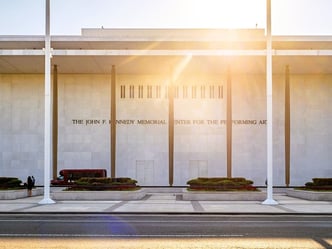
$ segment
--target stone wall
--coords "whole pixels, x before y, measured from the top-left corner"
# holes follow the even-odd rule
[[[28,175],[34,175],[37,180],[43,179],[43,149],[44,111],[43,78],[39,75],[0,75],[0,176],[8,176],[19,177],[22,181],[26,181]]]
[[[138,180],[140,185],[168,185],[168,86],[171,82],[167,76],[141,75],[117,75],[117,140],[116,175],[132,177]],[[199,176],[226,176],[226,112],[227,88],[225,75],[196,75],[175,79],[174,117],[175,121],[174,134],[174,185],[184,185],[188,179]],[[110,75],[100,75],[84,74],[80,75],[60,74],[58,78],[59,96],[59,124],[58,169],[69,168],[105,168],[110,175],[110,156]],[[0,176],[15,176],[24,181],[28,175],[34,175],[38,184],[43,184],[44,75],[20,75],[2,74],[0,80]],[[313,177],[326,177],[332,175],[331,159],[332,135],[330,128],[332,113],[329,102],[332,96],[332,75],[291,75],[291,185],[302,185]],[[254,180],[256,185],[264,185],[266,177],[266,100],[265,75],[249,75],[232,75],[233,105],[233,176],[241,176]],[[273,79],[273,95],[274,181],[275,185],[285,185],[284,132],[284,75],[275,75]]]

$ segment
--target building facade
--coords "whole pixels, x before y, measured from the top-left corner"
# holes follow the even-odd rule
[[[222,176],[245,177],[253,180],[256,185],[264,185],[266,180],[267,149],[266,144],[266,107],[265,36],[263,30],[132,30],[82,29],[82,36],[56,36],[51,39],[52,52],[53,146],[52,178],[56,177],[59,170],[67,168],[104,168],[110,176],[135,178],[141,186],[184,186],[189,179],[201,176],[211,177]],[[332,177],[332,131],[330,127],[332,119],[332,111],[329,105],[332,98],[332,37],[273,37],[273,160],[274,186],[302,185],[314,177]],[[44,164],[44,76],[43,37],[23,36],[0,36],[0,176],[14,176],[24,180],[29,175],[34,175],[38,184],[42,184]]]

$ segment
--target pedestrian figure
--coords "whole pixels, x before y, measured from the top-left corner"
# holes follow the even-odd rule
[[[34,189],[35,185],[35,180],[34,176],[30,177],[32,178],[32,186]]]
[[[27,186],[28,196],[31,197],[32,195],[33,180],[32,180],[31,176],[28,176],[27,181]]]

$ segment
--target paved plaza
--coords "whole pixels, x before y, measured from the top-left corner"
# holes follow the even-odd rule
[[[38,196],[13,200],[0,200],[0,212],[5,213],[40,213],[66,213],[70,212],[85,213],[175,213],[191,214],[195,213],[202,214],[260,214],[332,214],[332,201],[312,201],[291,197],[282,192],[275,193],[274,198],[278,203],[278,205],[264,205],[259,201],[187,201],[183,200],[181,191],[175,191],[171,188],[165,188],[161,189],[155,188],[153,189],[146,189],[147,194],[143,199],[130,201],[115,200],[85,201],[81,200],[63,201],[56,201],[56,204],[44,205],[38,204],[44,196]]]

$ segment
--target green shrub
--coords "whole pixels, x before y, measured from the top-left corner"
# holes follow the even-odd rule
[[[314,183],[312,182],[308,182],[304,184],[306,185],[304,186],[309,187],[314,186]]]
[[[199,177],[199,178],[189,180],[187,183],[187,184],[192,185],[248,185],[253,184],[253,181],[249,180],[245,180],[247,179],[241,177],[233,178],[219,177],[221,178],[203,178]]]
[[[314,178],[313,177],[312,182],[308,182],[304,185],[307,187],[320,186],[332,186],[332,178]]]
[[[328,190],[328,191],[332,190],[332,178],[314,178],[313,177],[312,182],[309,182],[305,183],[305,188],[302,189],[312,190],[316,190],[320,191]]]
[[[84,177],[86,178],[81,178],[75,182],[75,184],[80,185],[113,185],[130,184],[136,184],[137,182],[136,180],[129,178],[102,178],[100,177],[96,178]]]
[[[13,177],[0,177],[0,188],[17,188],[21,187],[21,185],[22,181],[17,178]]]
[[[136,186],[137,181],[133,179],[124,177],[116,178],[110,178],[100,177],[96,178],[92,177],[86,177],[82,178],[78,179],[80,180],[74,181],[76,182],[65,190],[80,191],[101,191],[122,190],[136,190],[140,188]]]
[[[198,178],[190,180],[186,183],[190,185],[189,189],[191,190],[195,189],[196,190],[200,189],[201,190],[252,190],[256,190],[256,188],[252,186],[253,182],[242,177],[229,178],[225,177],[214,177],[212,178],[200,177]]]
[[[314,185],[317,186],[321,186],[332,185],[332,178],[313,178],[312,180]]]

